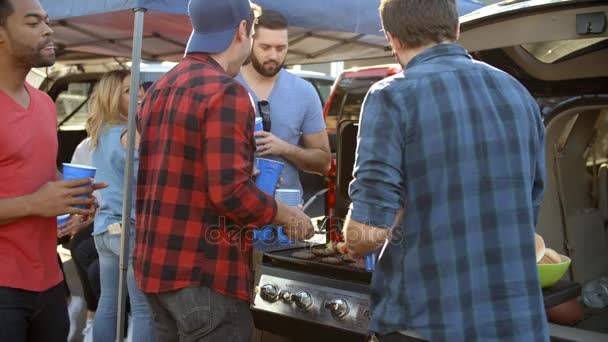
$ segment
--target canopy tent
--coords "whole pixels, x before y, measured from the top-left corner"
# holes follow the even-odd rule
[[[114,0],[92,1],[56,0],[40,0],[53,20],[52,25],[55,32],[59,59],[63,61],[78,60],[95,56],[130,57],[132,49],[132,26],[134,14],[132,8],[146,8],[144,25],[142,58],[150,60],[165,60],[180,61],[191,30],[187,13],[187,0]],[[287,59],[287,64],[303,64],[390,56],[390,51],[386,48],[387,44],[383,36],[377,9],[380,0],[260,0],[256,2],[264,8],[278,10],[286,16],[290,24],[289,32],[290,47]],[[483,6],[471,0],[458,0],[459,15],[463,15]]]
[[[59,48],[58,55],[60,59],[80,58],[106,56],[132,56],[131,89],[138,89],[141,58],[164,60],[177,60],[182,55],[191,30],[187,13],[187,0],[114,0],[94,1],[72,0],[39,0],[53,20],[54,37]],[[380,31],[380,23],[377,10],[379,0],[258,0],[258,4],[264,8],[278,10],[286,16],[290,24],[290,49],[287,63],[296,64],[387,56],[390,52],[385,48],[386,43]],[[137,92],[130,92],[130,105],[128,118],[127,151],[123,205],[123,233],[121,239],[119,303],[117,314],[117,332],[123,331],[125,322],[124,311],[127,290],[126,279],[128,260],[131,202],[133,185],[135,137],[135,117],[137,110]],[[471,0],[457,0],[460,16],[483,6]],[[117,341],[122,341],[122,334],[117,334]]]

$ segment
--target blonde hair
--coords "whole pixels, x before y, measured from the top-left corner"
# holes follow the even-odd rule
[[[130,77],[130,71],[126,70],[115,70],[104,74],[96,86],[91,98],[91,107],[90,114],[87,120],[86,129],[88,134],[91,139],[90,144],[90,149],[95,148],[98,143],[99,136],[105,127],[113,125],[120,124],[127,122],[127,117],[128,113],[120,113],[119,107],[122,90],[122,83],[126,77]]]

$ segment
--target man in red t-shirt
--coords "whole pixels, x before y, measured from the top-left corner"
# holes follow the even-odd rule
[[[61,284],[62,278],[56,255],[56,215],[66,214],[93,215],[94,209],[78,209],[71,205],[82,204],[90,208],[94,201],[92,197],[77,198],[73,196],[84,194],[90,195],[93,190],[106,186],[95,184],[91,187],[83,187],[93,182],[89,179],[61,181],[55,167],[57,151],[57,136],[56,132],[57,116],[54,104],[48,96],[25,82],[26,76],[32,67],[43,67],[52,65],[56,58],[47,15],[37,0],[0,0],[0,88],[0,259],[2,263],[0,270],[0,341],[66,341],[69,327],[64,288]]]

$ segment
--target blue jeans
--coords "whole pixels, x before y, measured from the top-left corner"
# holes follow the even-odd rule
[[[93,335],[95,342],[114,342],[116,335],[117,313],[119,289],[119,259],[121,234],[111,234],[107,231],[99,235],[94,236],[96,247],[99,255],[101,294],[94,322]],[[130,247],[127,281],[128,291],[131,308],[133,331],[133,342],[146,342],[155,340],[149,307],[143,292],[138,289],[135,282],[132,260],[133,242],[133,236],[131,236],[129,247]]]
[[[248,302],[225,296],[206,287],[189,287],[170,292],[155,294],[145,294],[153,311],[153,316],[159,341],[168,342],[249,342],[253,334],[254,325]]]

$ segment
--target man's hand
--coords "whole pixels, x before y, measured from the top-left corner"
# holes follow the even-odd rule
[[[286,154],[290,146],[290,144],[272,134],[273,133],[263,131],[259,131],[254,133],[256,140],[256,144],[257,152],[259,156],[267,156],[269,155],[282,156]]]
[[[348,257],[355,261],[356,263],[360,263],[365,264],[366,255],[362,255],[358,253],[354,250],[350,249],[348,249]]]
[[[87,178],[73,180],[48,182],[33,194],[29,195],[24,198],[30,208],[31,216],[36,216],[51,217],[66,214],[82,215],[86,216],[94,214],[95,210],[93,207],[95,200],[91,195],[95,190],[106,188],[108,185],[104,183],[93,183],[94,180]],[[73,207],[73,205],[83,205],[87,207],[86,209]],[[78,195],[89,195],[86,197],[74,197]]]
[[[312,238],[314,235],[314,227],[310,218],[303,211],[298,208],[290,207],[290,213],[292,217],[289,223],[283,225],[283,230],[289,240],[304,240]]]
[[[369,253],[378,250],[384,245],[387,240],[391,241],[391,229],[374,227],[356,221],[351,219],[351,212],[349,211],[346,218],[344,226],[343,233],[348,251],[349,257],[355,260],[363,258]],[[396,214],[396,220],[400,220],[401,211]]]
[[[71,215],[67,222],[57,227],[57,237],[61,238],[68,235],[75,235],[77,232],[93,223],[95,215],[84,216],[80,215]]]

